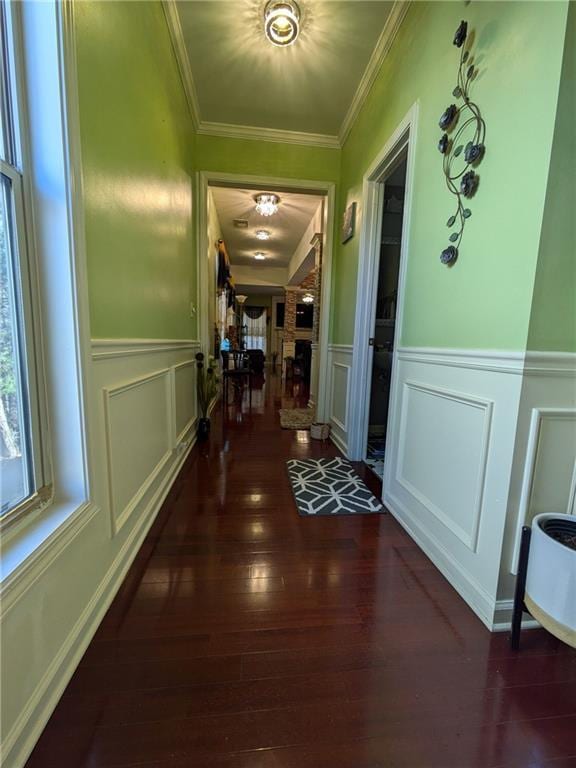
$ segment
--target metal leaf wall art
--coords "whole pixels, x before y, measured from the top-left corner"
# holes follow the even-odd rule
[[[485,155],[485,123],[480,113],[479,107],[470,99],[469,92],[470,85],[478,71],[470,59],[470,51],[463,48],[467,37],[467,21],[462,21],[456,32],[453,42],[461,51],[457,80],[457,84],[452,93],[455,99],[461,100],[461,104],[451,104],[446,108],[439,121],[439,125],[443,132],[437,146],[443,157],[443,169],[447,186],[450,192],[456,197],[457,205],[455,212],[448,218],[447,226],[450,230],[456,227],[449,237],[450,244],[441,252],[440,261],[450,267],[457,259],[466,221],[473,213],[466,205],[466,201],[475,195],[479,184],[479,176],[476,169]]]

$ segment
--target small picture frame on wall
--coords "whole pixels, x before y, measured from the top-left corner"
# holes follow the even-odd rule
[[[354,237],[355,232],[356,202],[352,202],[347,207],[343,215],[341,239],[342,245]]]

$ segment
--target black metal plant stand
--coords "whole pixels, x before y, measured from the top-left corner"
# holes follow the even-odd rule
[[[531,535],[531,528],[528,526],[523,526],[521,536],[518,571],[515,590],[510,641],[512,650],[519,650],[522,619],[523,612],[529,613],[524,601],[528,563]]]

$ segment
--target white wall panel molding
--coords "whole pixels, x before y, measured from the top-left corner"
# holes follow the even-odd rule
[[[174,379],[173,383],[174,401],[174,439],[177,446],[185,442],[197,418],[196,375],[196,360],[189,360],[175,365],[172,370]],[[189,397],[192,392],[194,397]]]
[[[343,453],[347,454],[350,405],[350,384],[353,355],[353,347],[349,345],[341,345],[329,344],[328,349],[329,375],[328,380],[328,397],[327,408],[328,420],[331,426],[331,439]]]
[[[353,345],[335,344],[329,344],[328,347],[329,351],[333,353],[341,353],[349,355],[353,355]]]
[[[488,350],[417,349],[399,348],[388,427],[382,500],[398,520],[409,531],[487,626],[492,628],[498,589],[498,583],[519,412],[524,378],[522,374],[523,357],[514,353],[494,353]]]
[[[199,350],[200,342],[196,340],[150,339],[132,339],[128,338],[118,339],[112,339],[94,338],[92,342],[92,357],[95,361],[109,358],[124,357],[131,355],[156,354],[160,352],[172,352],[186,350]]]
[[[572,377],[576,376],[576,353],[560,352],[548,352],[528,351],[525,357],[525,372],[530,375],[543,375],[566,376]]]
[[[396,467],[396,479],[405,489],[472,551],[476,552],[478,531],[482,510],[493,406],[493,402],[444,388],[411,381],[404,381],[401,399],[400,434]]]
[[[544,512],[573,514],[576,471],[576,408],[532,408],[516,528],[516,533],[511,572],[516,574],[520,542],[521,527],[529,524],[535,515]]]
[[[415,347],[398,347],[398,358],[405,361],[416,362],[460,368],[471,368],[477,370],[492,371],[522,375],[524,367],[524,353],[520,352],[503,351],[476,349],[426,348]]]
[[[501,350],[475,349],[465,349],[422,347],[399,347],[397,351],[400,359],[417,362],[422,362],[455,367],[501,372],[522,375],[559,375],[576,376],[576,353],[550,352],[525,352]]]
[[[172,389],[173,383],[170,369],[166,368],[104,389],[105,442],[108,471],[108,493],[113,535],[117,534],[153,484],[159,477],[171,458],[173,443],[173,416]]]

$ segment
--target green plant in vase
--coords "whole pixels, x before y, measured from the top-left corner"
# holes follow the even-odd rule
[[[220,378],[218,374],[217,364],[214,358],[209,357],[207,365],[205,365],[203,353],[200,352],[195,355],[197,370],[197,395],[199,408],[202,415],[198,424],[198,439],[203,440],[207,438],[210,431],[210,420],[208,415],[213,404],[217,399],[219,394],[219,384]]]

